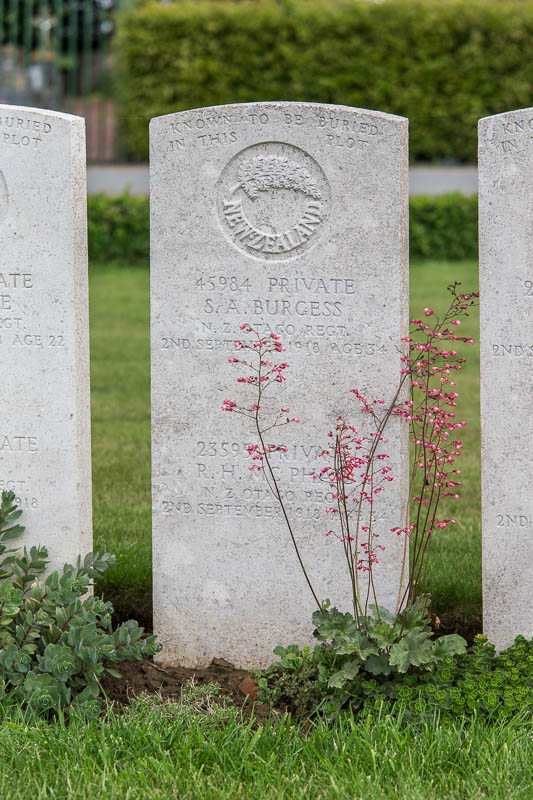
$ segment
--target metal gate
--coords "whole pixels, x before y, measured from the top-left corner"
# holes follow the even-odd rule
[[[47,108],[64,111],[86,117],[87,128],[87,155],[90,162],[107,162],[120,160],[115,105],[113,98],[113,64],[110,46],[117,27],[119,14],[133,0],[0,0],[1,48],[0,83],[0,103]]]

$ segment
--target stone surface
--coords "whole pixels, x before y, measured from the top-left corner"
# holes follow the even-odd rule
[[[279,435],[289,452],[276,462],[302,553],[319,597],[350,609],[350,590],[340,542],[324,535],[328,528],[326,487],[309,476],[340,412],[359,422],[358,407],[348,389],[355,388],[391,401],[399,376],[398,348],[408,320],[407,234],[408,212],[407,120],[378,112],[343,107],[288,103],[258,103],[199,109],[156,118],[151,125],[153,547],[155,629],[164,644],[161,660],[186,666],[209,664],[216,655],[244,668],[270,663],[274,645],[311,642],[313,601],[298,566],[289,536],[261,474],[251,474],[245,446],[255,440],[248,420],[220,411],[224,398],[239,400],[238,372],[227,362],[243,321],[280,334],[291,366],[276,407],[287,406],[302,420]],[[388,485],[375,508],[386,550],[376,573],[381,604],[393,608],[397,600],[401,541],[388,531],[400,519],[400,498],[407,494],[407,439],[394,424],[388,442],[396,481]],[[243,188],[242,175],[264,167],[282,174],[291,188],[264,188],[255,194]],[[287,170],[305,177],[307,192],[294,187]]]
[[[531,610],[533,594],[533,191],[533,107],[488,117],[479,121],[479,235],[480,257],[482,463],[483,573],[484,631],[499,649],[509,645],[517,635],[533,636],[533,616]]]
[[[52,567],[57,567],[91,549],[91,491],[86,206],[84,119],[56,112],[0,105],[0,219],[2,246],[0,256],[0,349],[2,365],[0,396],[0,489],[14,489],[24,511],[23,522],[27,528],[21,543],[31,546],[39,543],[48,546]]]

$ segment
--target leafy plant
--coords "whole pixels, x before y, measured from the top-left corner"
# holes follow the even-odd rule
[[[403,612],[395,617],[384,608],[371,607],[374,614],[366,619],[363,628],[350,613],[341,613],[335,608],[315,612],[312,619],[316,626],[314,636],[321,641],[327,643],[334,659],[327,657],[333,671],[327,677],[328,687],[343,689],[362,670],[373,675],[389,676],[398,673],[406,673],[412,668],[433,670],[445,656],[458,654],[466,652],[466,641],[455,633],[432,641],[432,632],[427,630],[427,614],[428,597],[422,596]]]
[[[161,649],[154,636],[142,638],[143,630],[132,620],[112,629],[113,606],[90,593],[93,579],[104,572],[115,561],[112,555],[88,553],[82,561],[79,556],[76,566],[66,564],[61,573],[55,570],[43,580],[38,580],[46,570],[48,553],[45,547],[24,548],[22,555],[8,545],[25,530],[18,522],[22,512],[16,505],[14,493],[3,491],[0,506],[0,696],[9,691],[26,707],[43,714],[76,705],[89,717],[99,713],[99,697],[102,691],[101,680],[105,673],[120,677],[113,665],[128,659],[140,659],[145,655],[152,655]]]
[[[519,636],[511,647],[497,655],[494,646],[482,635],[477,636],[472,649],[466,652],[459,636],[442,637],[433,641],[428,637],[417,639],[417,631],[410,630],[390,648],[400,645],[388,662],[384,655],[379,670],[372,672],[375,663],[368,654],[365,663],[358,663],[359,659],[341,653],[353,627],[346,615],[331,614],[328,634],[337,633],[337,639],[328,644],[316,646],[313,652],[299,651],[297,647],[274,650],[281,658],[266,670],[256,672],[260,702],[284,703],[298,715],[305,716],[318,711],[334,715],[343,707],[356,711],[366,709],[403,717],[412,721],[430,720],[437,714],[443,717],[475,716],[493,720],[509,719],[533,708],[533,642]],[[406,651],[412,664],[404,671]],[[353,642],[347,649],[358,650]]]
[[[421,597],[403,613],[395,617],[385,609],[372,607],[373,614],[364,620],[364,626],[349,613],[342,613],[338,609],[325,607],[313,614],[314,635],[322,644],[315,647],[312,653],[309,647],[301,650],[293,644],[287,648],[277,647],[273,652],[281,657],[267,670],[257,673],[258,683],[265,699],[286,702],[296,710],[311,711],[310,702],[314,701],[315,706],[324,705],[331,710],[337,710],[347,704],[357,709],[364,700],[363,683],[371,677],[379,680],[397,681],[402,675],[436,671],[451,657],[466,653],[466,640],[454,634],[435,639],[427,627],[428,597]]]

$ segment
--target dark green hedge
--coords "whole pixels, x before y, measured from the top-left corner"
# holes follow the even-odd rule
[[[428,258],[444,260],[468,259],[477,257],[477,196],[469,197],[456,193],[435,197],[417,196],[410,199],[410,258]],[[116,263],[126,265],[143,262],[148,264],[149,254],[149,198],[133,196],[125,193],[118,196],[90,195],[88,201],[89,256],[92,262],[100,264]]]
[[[466,196],[459,193],[451,193],[435,197],[419,196],[410,197],[410,258],[432,258],[446,260],[477,259],[478,251],[477,231],[478,219],[477,196]]]
[[[533,0],[386,0],[377,3],[352,0],[243,0],[234,3],[217,0],[176,1],[165,5],[156,0],[145,0],[124,15],[116,42],[120,82],[117,100],[120,104],[124,144],[132,156],[147,158],[147,122],[153,116],[201,106],[263,100],[291,100],[346,104],[409,116],[411,124],[411,153],[412,159],[474,161],[476,154],[476,128],[479,117],[533,104]]]
[[[94,263],[105,264],[112,263],[129,264],[147,260],[149,256],[149,201],[147,197],[137,197],[126,192],[116,196],[109,196],[102,194],[93,194],[88,196],[88,243],[90,260]]]

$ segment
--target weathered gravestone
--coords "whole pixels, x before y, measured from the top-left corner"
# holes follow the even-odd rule
[[[250,473],[246,445],[256,441],[248,419],[220,412],[224,399],[242,400],[239,371],[228,365],[242,322],[281,336],[290,366],[275,407],[288,407],[302,421],[271,435],[289,449],[274,460],[303,556],[318,596],[349,610],[350,588],[340,542],[327,538],[327,488],[310,477],[339,412],[356,422],[362,422],[351,387],[391,401],[400,375],[398,348],[408,319],[407,235],[408,213],[407,165],[408,123],[404,118],[354,108],[291,103],[259,103],[197,109],[151,120],[152,361],[153,529],[155,629],[165,647],[160,659],[185,665],[205,665],[218,656],[244,668],[269,663],[276,643],[309,643],[314,603],[299,568],[287,530],[261,474]],[[394,423],[387,444],[396,478],[375,504],[376,518],[386,550],[376,573],[381,604],[393,609],[397,601],[402,543],[389,529],[400,520],[400,498],[406,499],[407,441]],[[256,193],[246,180],[275,171],[280,180],[265,181]]]
[[[24,512],[23,521],[27,529],[21,542],[27,545],[46,544],[54,568],[91,549],[91,488],[86,215],[85,137],[84,119],[57,112],[0,105],[0,233],[2,244],[0,256],[0,348],[2,368],[0,391],[0,488],[14,490]]]
[[[505,648],[518,634],[533,637],[533,616],[531,612],[533,577],[533,107],[488,117],[479,121],[479,236],[480,260],[482,463],[483,571],[484,632],[498,648]]]

